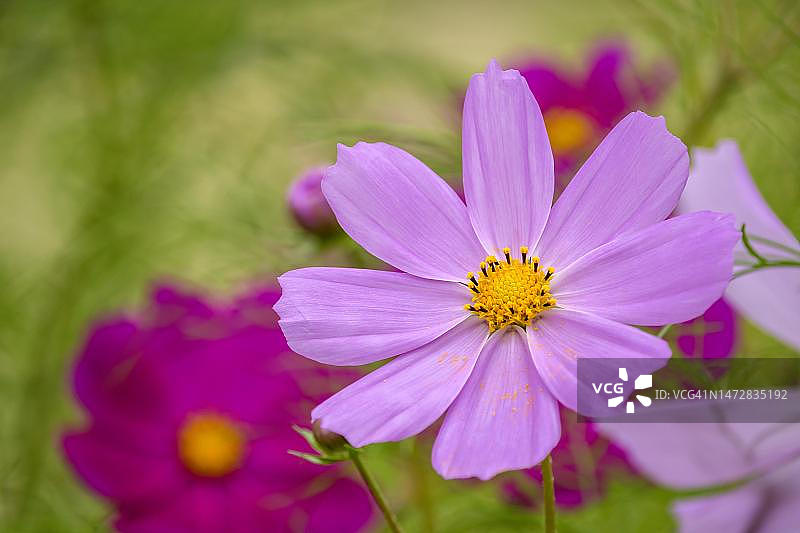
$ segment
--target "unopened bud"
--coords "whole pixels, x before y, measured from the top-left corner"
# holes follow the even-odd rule
[[[315,420],[312,427],[313,434],[318,444],[328,453],[335,453],[345,451],[345,445],[348,444],[345,438],[339,434],[322,428],[319,420]]]
[[[296,179],[291,185],[288,191],[287,198],[288,207],[296,221],[309,232],[322,236],[329,235],[339,228],[335,216],[322,191],[321,185],[323,177],[323,169],[317,168],[308,171]]]

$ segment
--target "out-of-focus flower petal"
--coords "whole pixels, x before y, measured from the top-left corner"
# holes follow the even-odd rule
[[[714,495],[676,501],[673,506],[673,512],[677,520],[681,533],[709,533],[714,532],[737,533],[745,533],[753,530],[754,521],[759,509],[763,504],[764,495],[756,488],[749,485],[739,489]],[[763,528],[758,530],[760,532],[764,532]],[[785,532],[790,530],[781,530]]]
[[[731,215],[711,212],[697,212],[666,220],[634,233],[629,232],[589,252],[556,275],[552,284],[552,292],[560,306],[591,313],[624,323],[653,326],[684,321],[700,315],[721,296],[731,277],[733,266],[733,248],[740,237]]]
[[[321,421],[322,428],[344,435],[352,445],[358,447],[377,442],[397,441],[419,433],[433,423],[450,405],[461,390],[471,373],[488,333],[485,323],[478,318],[470,318],[433,342],[399,357],[347,387],[318,406],[312,413],[312,419]]]
[[[361,142],[352,147],[340,145],[336,164],[328,169],[322,186],[326,197],[343,229],[370,253],[404,272],[431,279],[461,281],[467,272],[475,269],[485,254],[472,228],[465,206],[449,185],[421,162],[403,150],[384,143],[369,144]]]
[[[368,522],[372,513],[372,508],[370,500],[362,486],[350,479],[344,478],[337,480],[325,490],[302,502],[301,506],[306,509],[308,519],[305,530],[308,533],[328,533],[340,531],[345,532],[360,531]]]
[[[477,235],[488,253],[501,257],[503,247],[509,247],[516,253],[522,245],[533,248],[539,238],[546,222],[553,196],[554,179],[553,158],[541,112],[523,77],[515,70],[503,70],[492,60],[485,73],[473,75],[464,102],[462,152],[465,195],[471,221]]]
[[[64,452],[81,478],[92,488],[103,496],[118,502],[136,503],[155,502],[170,498],[182,489],[186,481],[184,473],[171,457],[136,453],[123,448],[98,429],[94,428],[84,432],[67,434],[63,439]]]
[[[591,250],[610,241],[623,233],[638,230],[665,219],[675,208],[688,174],[688,156],[685,145],[666,129],[663,117],[653,118],[639,111],[628,115],[613,129],[581,168],[554,206],[536,252],[546,264],[562,269]]]
[[[528,341],[538,373],[552,394],[563,404],[573,410],[577,410],[578,388],[590,389],[589,383],[579,383],[577,372],[577,359],[581,357],[594,358],[623,358],[652,359],[652,363],[638,369],[651,371],[662,367],[671,354],[669,346],[665,341],[633,327],[586,313],[562,309],[552,309],[543,314],[541,319],[528,328]]]
[[[469,300],[469,291],[460,284],[425,279],[403,273],[343,268],[306,268],[289,272],[278,278],[284,293],[275,307],[281,318],[280,325],[291,348],[298,353],[322,363],[338,365],[360,365],[407,352],[435,339],[468,317],[470,312],[464,310],[464,306]]]
[[[196,484],[187,487],[174,502],[157,510],[142,514],[133,511],[123,512],[115,524],[116,528],[122,533],[216,533],[229,530],[229,516],[230,508],[225,488],[211,484]]]
[[[527,350],[524,333],[520,328],[510,327],[497,332],[490,337],[469,380],[447,413],[433,449],[433,466],[446,479],[475,477],[486,480],[505,470],[527,468],[539,463],[553,448],[560,438],[560,423],[558,405],[541,380]]]
[[[714,150],[695,149],[693,169],[680,203],[680,210],[684,212],[701,209],[710,209],[731,212],[735,215],[737,225],[746,224],[746,229],[757,250],[767,257],[798,260],[797,256],[754,239],[759,236],[800,251],[800,243],[769,207],[752,180],[735,142],[728,140],[720,142]],[[726,292],[726,297],[738,312],[784,342],[800,350],[800,286],[800,268],[773,268],[740,277],[732,281]],[[741,245],[737,246],[737,257],[752,259]]]

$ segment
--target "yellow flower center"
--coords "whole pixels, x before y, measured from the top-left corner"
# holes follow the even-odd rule
[[[545,124],[552,150],[556,154],[570,153],[585,147],[592,137],[595,129],[591,119],[586,114],[573,109],[553,108],[544,113]]]
[[[221,477],[231,472],[240,466],[244,453],[245,437],[242,431],[227,417],[212,413],[200,413],[189,416],[179,432],[178,443],[179,456],[185,467],[196,475],[207,477]]]
[[[511,257],[510,248],[503,248],[505,261],[499,261],[493,256],[489,256],[480,265],[480,272],[477,276],[472,272],[467,273],[468,285],[473,294],[472,303],[465,305],[465,309],[486,321],[491,333],[509,325],[525,327],[538,315],[548,308],[552,308],[556,303],[550,292],[549,281],[553,278],[554,268],[543,269],[538,257],[527,258],[528,247],[521,247],[521,260]]]

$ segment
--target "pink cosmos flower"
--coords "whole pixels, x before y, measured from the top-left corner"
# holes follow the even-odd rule
[[[601,431],[623,446],[635,467],[658,484],[681,490],[701,489],[740,482],[738,486],[708,495],[676,499],[671,509],[682,533],[785,533],[796,531],[800,522],[800,424],[760,423],[737,424],[733,423],[627,423],[623,424],[599,424]]]
[[[772,211],[754,184],[735,142],[727,140],[720,142],[715,149],[695,149],[693,169],[680,203],[681,212],[687,212],[698,209],[717,209],[734,213],[738,227],[744,223],[754,245],[767,258],[799,260],[800,242]],[[796,350],[800,350],[800,268],[785,267],[767,269],[742,276],[731,283],[724,295],[739,313]],[[754,262],[741,243],[736,247],[736,257],[748,263]]]
[[[562,173],[572,171],[625,114],[642,106],[652,104],[658,100],[673,77],[672,70],[660,64],[643,73],[637,71],[629,50],[624,43],[602,43],[588,54],[586,69],[581,72],[572,72],[547,60],[532,59],[520,62],[520,72],[527,82],[541,109],[554,155],[557,179]],[[565,176],[564,185],[571,176]]]
[[[492,62],[485,73],[473,76],[465,99],[463,118],[463,163],[466,206],[440,177],[408,153],[383,143],[339,147],[337,163],[327,170],[322,188],[342,228],[369,252],[403,272],[387,272],[342,268],[308,268],[287,272],[279,280],[284,293],[275,308],[290,346],[299,354],[329,365],[358,365],[402,355],[328,399],[311,413],[323,428],[342,434],[355,446],[405,439],[422,431],[447,411],[433,449],[433,466],[445,478],[490,478],[501,471],[529,467],[541,461],[560,439],[559,402],[574,410],[577,402],[577,357],[650,357],[656,369],[671,355],[666,342],[626,324],[655,325],[683,321],[698,315],[720,296],[732,272],[732,250],[738,236],[731,216],[703,211],[665,220],[677,204],[689,170],[686,147],[666,130],[663,119],[632,112],[612,130],[553,206],[553,159],[541,113],[522,75]]]
[[[63,440],[64,455],[83,481],[117,508],[116,529],[128,533],[186,533],[323,531],[358,532],[371,517],[371,504],[365,491],[336,467],[322,468],[286,453],[288,449],[304,449],[304,440],[292,430],[291,424],[303,420],[307,407],[351,373],[325,371],[298,364],[289,354],[270,305],[278,298],[273,290],[253,292],[230,306],[214,306],[197,297],[166,286],[155,289],[151,308],[139,317],[116,317],[94,326],[76,364],[73,377],[74,394],[89,413],[87,429],[67,432]],[[285,364],[294,360],[293,369]]]

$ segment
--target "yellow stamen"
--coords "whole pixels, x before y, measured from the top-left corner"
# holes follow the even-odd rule
[[[554,274],[554,268],[540,269],[538,256],[525,261],[528,251],[528,247],[521,247],[520,251],[523,261],[510,256],[510,248],[504,248],[503,252],[506,257],[506,263],[498,262],[494,256],[487,257],[485,262],[481,263],[481,274],[476,280],[474,272],[468,273],[467,278],[471,282],[468,286],[473,294],[470,304],[466,304],[464,308],[486,321],[491,333],[509,325],[525,327],[537,316],[545,310],[554,306],[557,302],[550,293],[549,282]]]
[[[553,108],[544,113],[544,119],[548,136],[553,152],[557,155],[570,153],[584,148],[594,135],[595,127],[590,117],[576,109]]]
[[[227,417],[213,413],[200,413],[189,416],[181,428],[178,438],[178,449],[180,458],[185,467],[196,475],[207,477],[221,477],[231,472],[240,466],[244,455],[245,437],[242,431]]]

